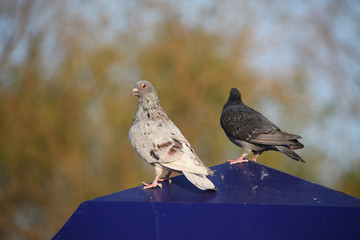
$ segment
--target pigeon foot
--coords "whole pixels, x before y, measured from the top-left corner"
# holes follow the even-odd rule
[[[144,186],[143,190],[144,189],[154,188],[158,187],[162,188],[162,184],[154,181],[153,183],[149,184],[145,182],[142,182],[142,183]]]
[[[249,159],[242,157],[239,158],[234,160],[227,160],[226,162],[230,163],[231,165],[234,164],[246,162],[250,161],[249,160]]]

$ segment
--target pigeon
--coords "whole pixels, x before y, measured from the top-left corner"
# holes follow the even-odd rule
[[[144,189],[162,187],[161,181],[167,181],[171,182],[170,175],[173,171],[183,173],[188,180],[198,188],[202,190],[212,190],[216,191],[216,187],[207,177],[207,175],[213,175],[213,171],[204,165],[188,142],[180,131],[168,117],[161,106],[155,89],[149,81],[138,81],[132,91],[131,96],[138,96],[138,105],[136,114],[129,132],[129,140],[132,146],[141,158],[150,164],[154,166],[156,175],[154,181],[150,184],[143,182]],[[167,171],[166,177],[161,178],[162,171]]]
[[[278,151],[297,161],[306,162],[297,154],[292,150],[304,148],[304,145],[298,141],[301,137],[297,135],[284,132],[260,113],[244,104],[241,99],[241,94],[239,90],[232,87],[228,100],[224,106],[221,114],[220,123],[226,135],[232,143],[244,149],[243,154],[238,159],[232,160],[227,160],[230,164],[234,164],[248,161],[247,157],[252,151],[255,156],[250,160],[255,161],[262,152],[270,150]]]

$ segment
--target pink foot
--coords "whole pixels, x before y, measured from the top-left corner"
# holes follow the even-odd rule
[[[241,156],[240,158],[233,160],[228,160],[226,161],[232,165],[233,164],[235,164],[244,162],[248,162],[250,160],[246,158],[243,157],[245,156]]]
[[[157,182],[152,182],[154,183],[149,184],[145,182],[142,182],[143,186],[144,184],[144,189],[146,189],[158,187],[162,188],[162,184]]]

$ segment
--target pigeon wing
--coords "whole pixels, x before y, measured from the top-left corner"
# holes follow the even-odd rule
[[[268,145],[276,145],[274,146],[281,145],[294,145],[294,147],[298,147],[295,149],[298,149],[302,144],[296,140],[301,138],[301,137],[297,135],[276,130],[274,131],[273,131],[255,136],[249,140],[250,142],[259,144]]]
[[[171,121],[167,124],[154,121],[150,121],[145,124],[145,131],[142,138],[142,142],[146,142],[145,159],[151,159],[147,162],[155,162],[163,166],[173,170],[205,175],[212,174],[212,171],[203,164],[197,156],[186,139],[184,137],[175,125]]]
[[[258,112],[244,105],[238,105],[234,106],[231,106],[224,110],[220,120],[222,127],[227,134],[233,138],[243,141],[250,142],[258,136],[262,134],[268,133],[272,131],[280,131],[280,129],[261,114]]]
[[[236,139],[256,144],[269,145],[273,146],[280,145],[287,145],[294,146],[293,149],[298,149],[304,146],[296,140],[301,138],[300,136],[283,132],[274,124],[265,117],[260,113],[244,105],[239,105],[231,107],[225,110],[221,117],[221,124],[226,133],[230,136]]]

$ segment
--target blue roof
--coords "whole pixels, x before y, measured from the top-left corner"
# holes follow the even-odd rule
[[[199,190],[188,181],[183,175],[174,177],[171,184],[165,182],[162,189],[158,188],[154,189],[143,190],[142,186],[115,193],[94,199],[94,201],[120,201],[143,202],[186,202],[209,203],[225,203],[248,204],[316,206],[339,206],[360,207],[360,199],[345,194],[277,170],[268,167],[254,162],[250,162],[235,165],[223,164],[210,168],[215,171],[215,175],[208,178],[218,187],[218,192]]]
[[[358,225],[360,217],[360,199],[342,193],[268,167],[254,162],[249,162],[235,165],[223,164],[212,167],[215,172],[210,178],[218,189],[217,192],[200,190],[195,187],[182,175],[173,178],[173,183],[163,183],[163,189],[158,188],[143,190],[142,186],[111,194],[82,203],[78,209],[53,239],[193,239],[262,239],[266,238],[275,239],[360,239],[360,229]]]

